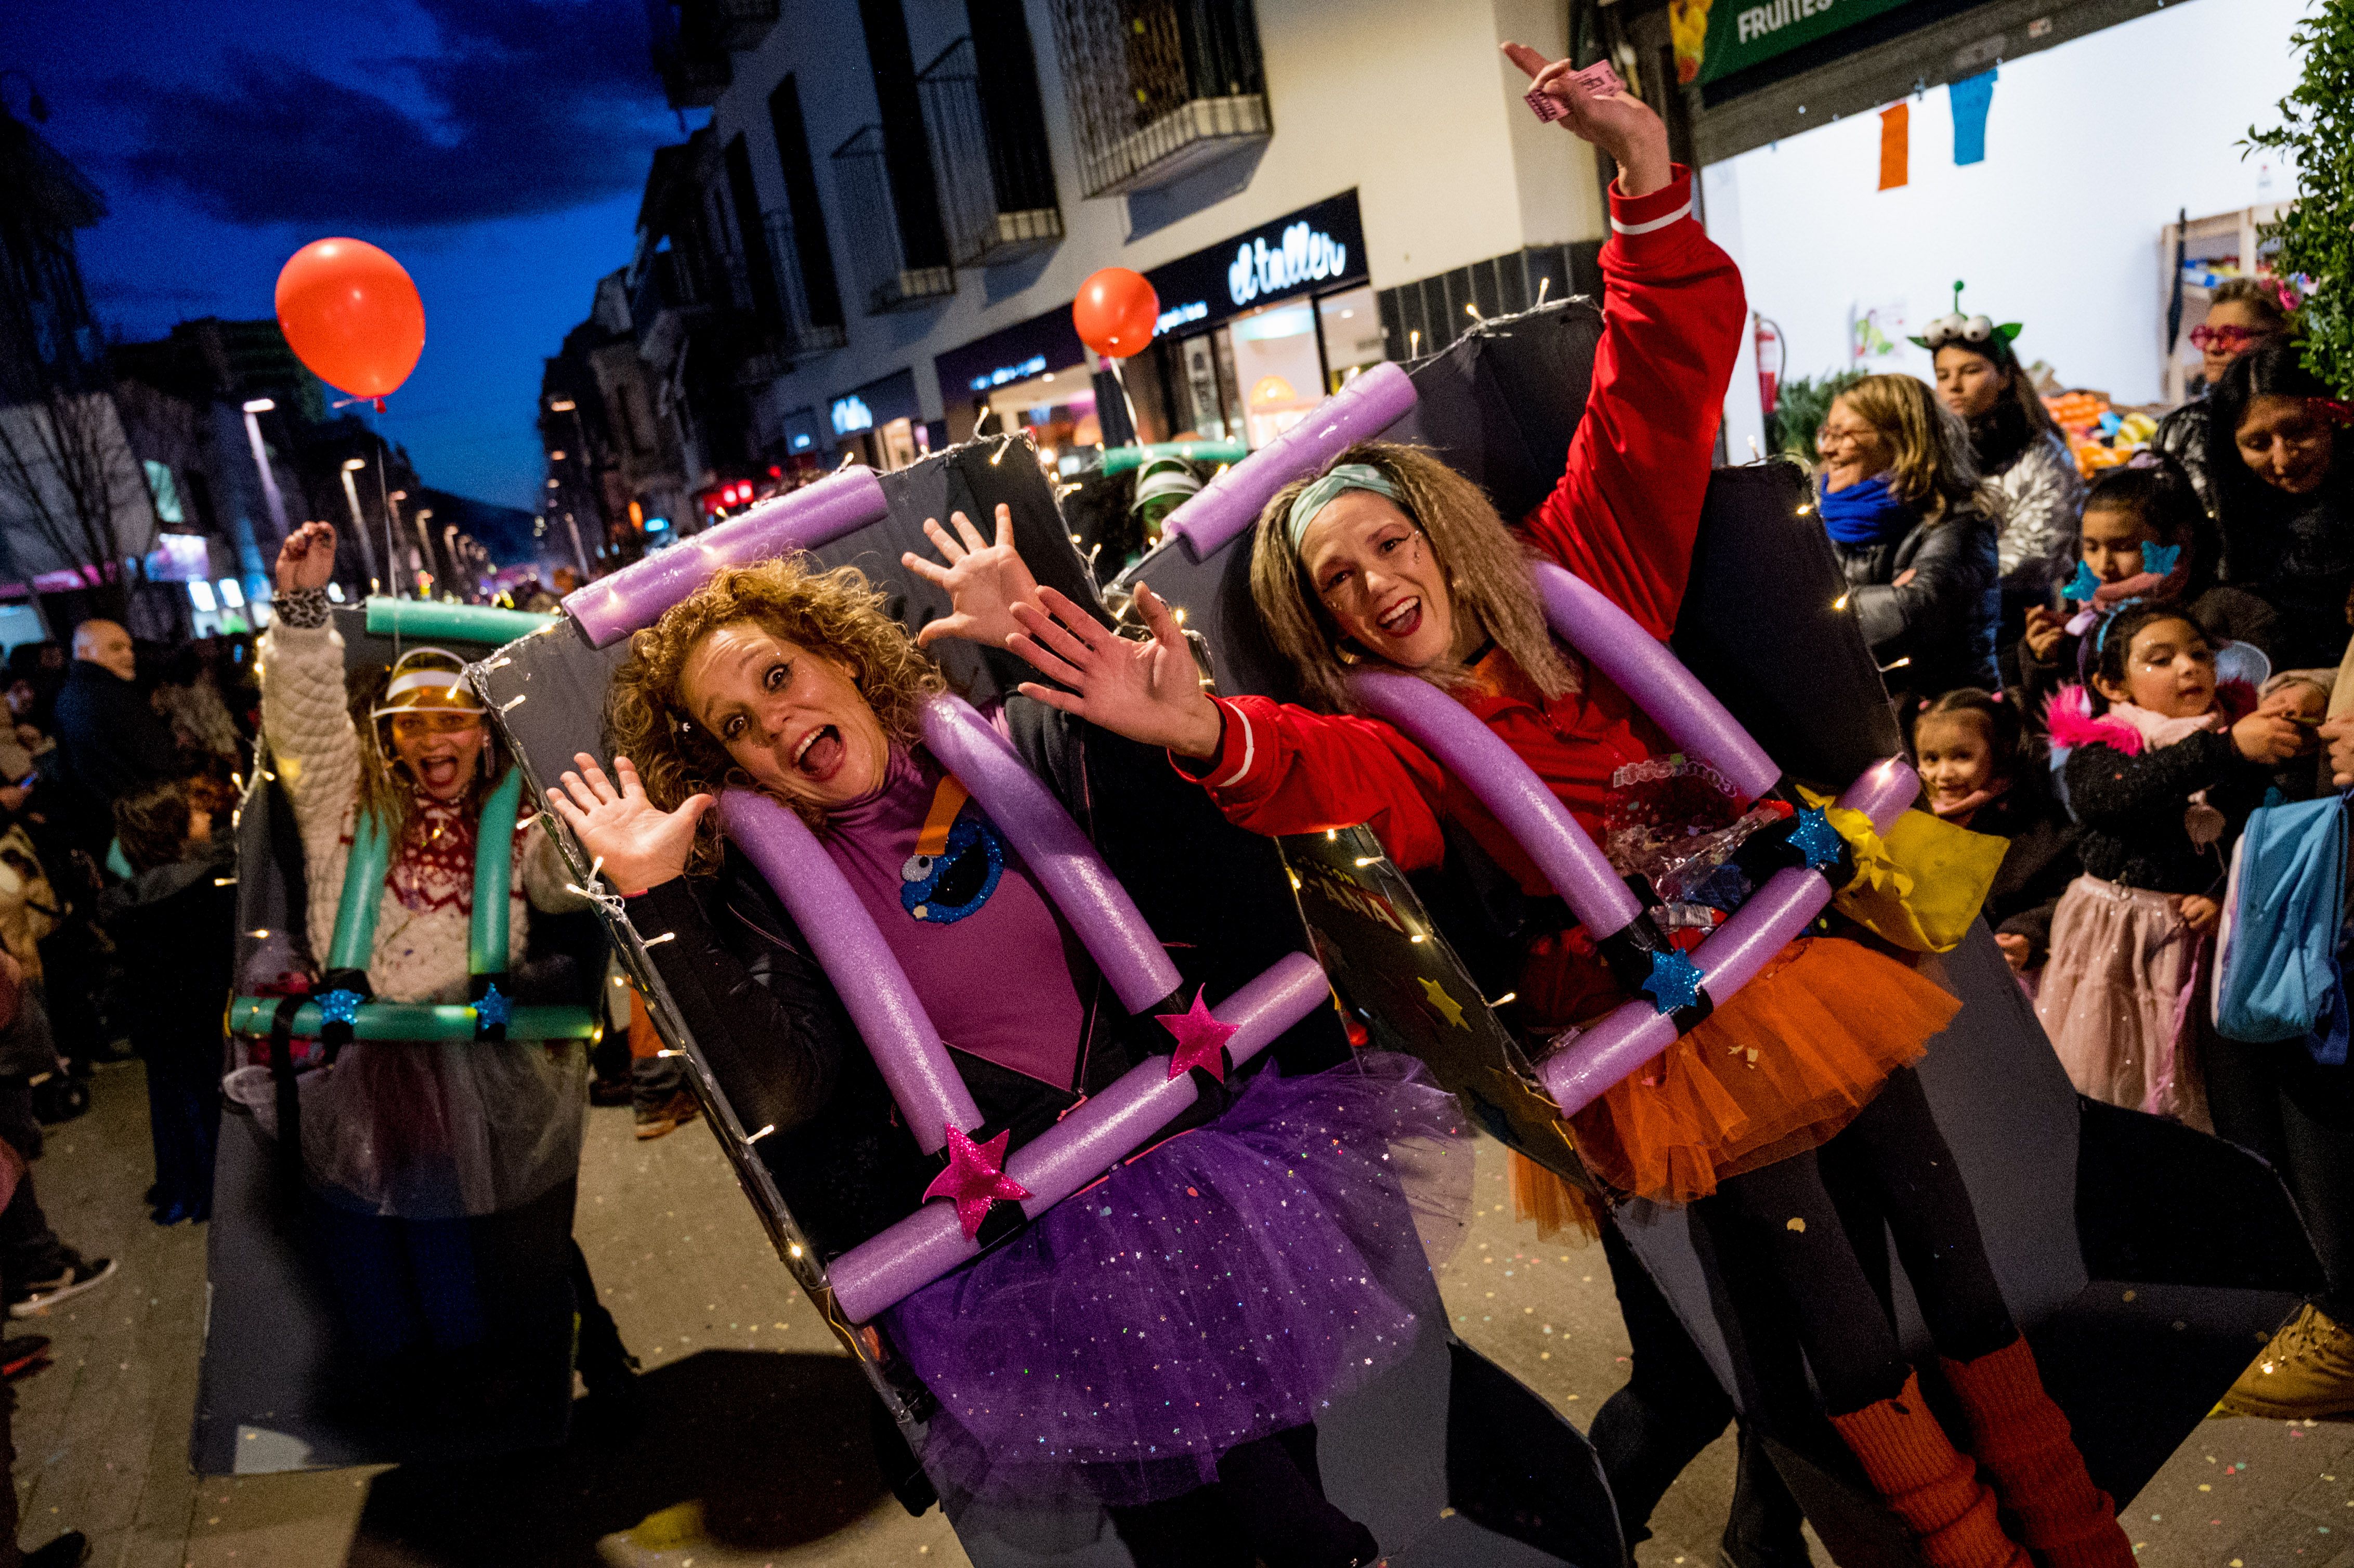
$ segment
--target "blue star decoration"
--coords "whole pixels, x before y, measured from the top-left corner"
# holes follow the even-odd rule
[[[2182,551],[2181,546],[2168,546],[2145,543],[2141,551],[2141,559],[2144,571],[2160,577],[2168,576],[2175,569]]]
[[[1790,844],[1804,855],[1808,869],[1819,871],[1839,862],[1842,841],[1822,809],[1809,806],[1797,812],[1788,838]]]
[[[1652,952],[1650,976],[1640,988],[1652,998],[1659,1012],[1667,1013],[1698,1003],[1703,973],[1682,950],[1671,949]]]
[[[327,1023],[355,1024],[358,1009],[364,1000],[360,993],[347,989],[337,989],[323,993],[317,999],[323,1018]]]
[[[2081,604],[2092,602],[2101,584],[2100,580],[2093,572],[2088,564],[2079,560],[2074,575],[2062,590],[2062,597],[2070,601]]]
[[[503,1027],[510,1022],[514,1006],[513,1000],[504,995],[493,983],[487,987],[484,995],[474,1004],[479,1022],[483,1024]]]

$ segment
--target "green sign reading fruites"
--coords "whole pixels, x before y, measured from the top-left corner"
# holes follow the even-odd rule
[[[1688,30],[1696,10],[1706,14],[1703,51],[1696,75],[1702,83],[1713,81],[1904,5],[1908,0],[1685,0],[1679,19]]]

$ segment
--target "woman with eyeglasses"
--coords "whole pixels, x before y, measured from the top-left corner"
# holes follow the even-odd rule
[[[2292,323],[2274,283],[2251,277],[2228,279],[2215,288],[2205,321],[2190,331],[2190,341],[2202,354],[2199,395],[2162,418],[2149,444],[2179,462],[2211,515],[2217,506],[2210,478],[2207,398],[2236,361],[2290,331]]]
[[[1846,597],[1894,699],[1930,697],[1958,687],[1997,687],[1995,650],[1999,616],[1997,493],[1981,482],[1966,427],[1922,382],[1909,375],[1883,374],[1864,377],[1835,398],[1818,434],[1817,503],[1849,588]]]
[[[2348,645],[2349,588],[2354,588],[2354,462],[2348,461],[2345,431],[2354,410],[2304,365],[2295,343],[2277,339],[2234,361],[2206,401],[2211,490],[2222,538],[2224,577],[2273,606],[2280,620],[2272,648],[2275,669],[2337,666]]]
[[[2056,564],[2073,537],[2086,487],[2065,440],[2034,388],[2013,347],[2019,323],[1995,323],[1983,314],[1965,317],[1957,313],[1933,321],[1917,342],[1933,352],[1937,398],[1966,425],[1978,472],[1999,495],[1998,567],[2003,589],[2004,641],[2014,638],[2027,609],[2045,601]]]

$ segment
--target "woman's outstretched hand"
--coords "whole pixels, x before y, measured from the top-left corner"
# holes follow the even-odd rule
[[[562,774],[562,788],[546,791],[550,804],[591,856],[602,860],[602,874],[623,895],[635,895],[683,874],[701,817],[715,802],[710,794],[695,793],[673,811],[663,812],[649,800],[635,768],[626,755],[615,758],[618,789],[590,754],[576,753],[578,770]]]
[[[331,524],[315,521],[306,523],[285,537],[273,569],[276,587],[281,593],[323,588],[333,577],[336,544],[336,532]]]
[[[1672,170],[1666,128],[1658,114],[1629,92],[1597,98],[1575,79],[1574,64],[1568,60],[1547,62],[1542,54],[1527,46],[1508,42],[1500,46],[1508,58],[1532,79],[1532,90],[1543,92],[1563,107],[1565,129],[1612,155],[1619,164],[1618,191],[1630,198],[1647,195],[1668,185]]]
[[[1070,691],[1026,682],[1019,689],[1026,695],[1142,744],[1157,746],[1193,758],[1215,757],[1223,733],[1223,715],[1202,688],[1199,671],[1184,634],[1168,608],[1148,587],[1139,586],[1134,600],[1152,635],[1149,642],[1120,638],[1070,599],[1049,588],[1037,591],[1041,604],[1017,603],[1012,612],[1024,630],[1009,638],[1007,646]]]
[[[1008,646],[1007,639],[1019,630],[1011,610],[1016,603],[1034,602],[1038,592],[1034,578],[1014,547],[1011,507],[1002,503],[995,511],[996,535],[993,543],[986,542],[964,513],[952,513],[953,536],[935,519],[927,519],[923,529],[948,564],[944,566],[910,552],[902,555],[907,568],[948,590],[951,599],[951,614],[928,623],[917,636],[919,647],[941,638],[960,638],[996,649]]]

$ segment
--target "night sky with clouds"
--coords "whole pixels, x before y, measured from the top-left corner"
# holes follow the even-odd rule
[[[329,235],[356,236],[390,250],[415,277],[427,312],[428,340],[418,369],[375,423],[407,448],[425,483],[493,502],[535,507],[545,471],[533,419],[543,360],[588,312],[596,279],[628,262],[635,210],[653,148],[684,139],[649,61],[646,9],[640,0],[8,0],[0,5],[0,65],[28,75],[51,111],[37,130],[104,192],[111,216],[80,236],[82,270],[109,334],[146,340],[187,317],[268,318],[278,269],[302,243]],[[27,117],[26,82],[14,74],[0,81],[10,111]]]

